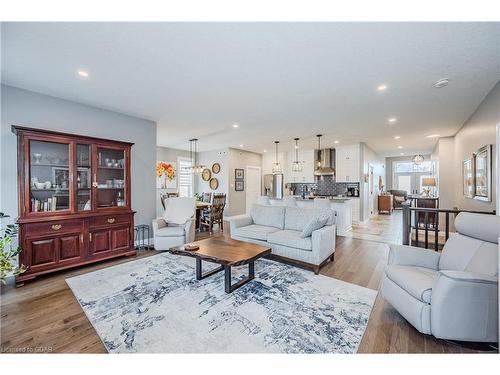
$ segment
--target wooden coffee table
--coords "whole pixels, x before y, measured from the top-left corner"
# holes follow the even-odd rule
[[[184,250],[184,246],[177,246],[169,249],[169,252],[180,255],[194,257],[196,260],[196,279],[201,280],[223,270],[225,275],[225,292],[230,293],[250,281],[254,279],[255,273],[254,264],[255,260],[272,252],[270,247],[229,239],[221,237],[216,238],[209,238],[191,243],[193,245],[199,246],[199,250],[193,251]],[[231,267],[245,265],[248,264],[248,276],[244,278],[232,285],[231,282]],[[221,266],[213,270],[203,273],[202,270],[202,260],[209,262],[220,264]]]

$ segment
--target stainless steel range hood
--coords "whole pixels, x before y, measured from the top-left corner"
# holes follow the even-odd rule
[[[316,163],[314,174],[317,176],[335,176],[335,149],[328,148],[326,149],[316,149],[314,152],[314,159]]]

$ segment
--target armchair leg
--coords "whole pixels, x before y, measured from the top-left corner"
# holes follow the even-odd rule
[[[332,263],[334,260],[334,253],[329,257],[331,258],[329,258]]]

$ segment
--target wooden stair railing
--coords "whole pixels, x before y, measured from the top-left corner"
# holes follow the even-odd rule
[[[403,211],[402,220],[402,226],[403,230],[402,237],[402,241],[403,245],[411,245],[419,247],[429,248],[429,231],[434,232],[434,250],[439,251],[438,235],[440,230],[439,227],[439,214],[445,214],[445,240],[449,239],[450,227],[450,214],[455,216],[462,212],[495,215],[497,211],[477,211],[454,209],[412,207],[410,203],[406,202],[402,204]],[[419,237],[419,231],[424,229],[424,246],[420,246]],[[415,229],[415,240],[413,243],[411,234],[412,228]],[[411,221],[412,213],[413,212],[414,226]],[[422,214],[424,214],[422,223]],[[431,216],[433,220],[430,220]]]

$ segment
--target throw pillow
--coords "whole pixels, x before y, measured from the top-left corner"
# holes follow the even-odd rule
[[[311,236],[313,231],[320,229],[325,226],[328,220],[328,217],[324,216],[320,216],[313,218],[304,228],[301,234],[300,235],[301,238],[305,238]]]
[[[178,197],[180,198],[173,198],[165,199],[165,210],[163,214],[163,218],[169,225],[174,224],[183,225],[190,219],[194,216],[195,212],[195,202],[194,198]]]

